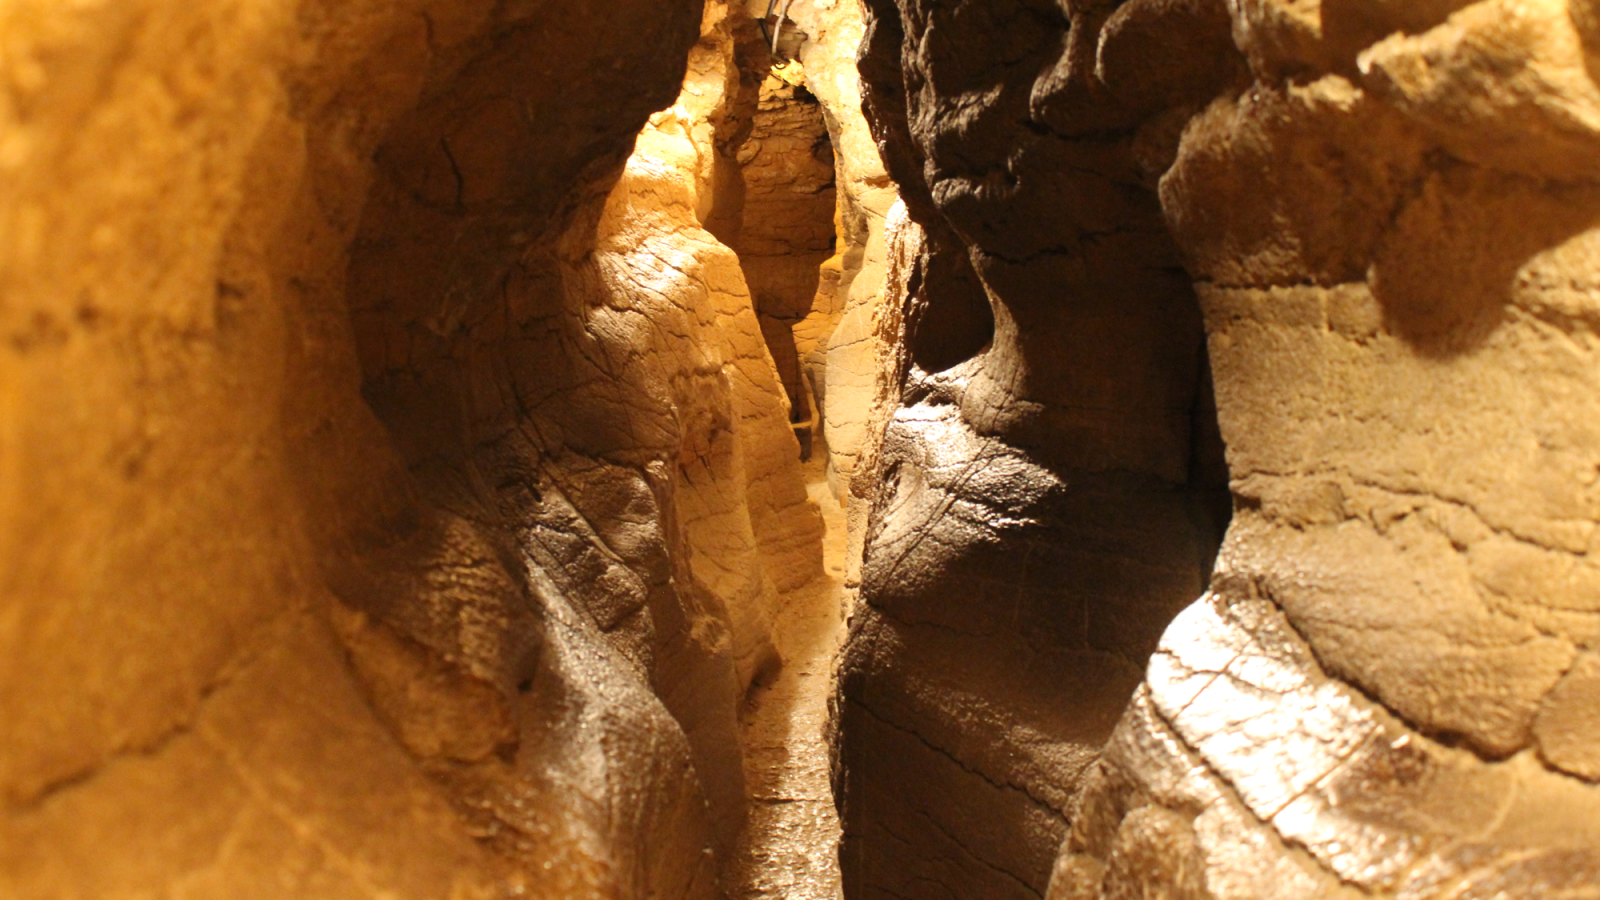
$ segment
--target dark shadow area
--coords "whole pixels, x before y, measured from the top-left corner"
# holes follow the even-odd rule
[[[913,301],[906,314],[908,350],[913,363],[926,372],[935,373],[949,369],[978,355],[994,338],[995,319],[986,293],[966,254],[958,249],[953,252],[925,252],[919,260],[908,291]]]
[[[1535,256],[1594,226],[1600,206],[1600,187],[1548,184],[1479,167],[1449,163],[1427,174],[1418,192],[1399,213],[1377,250],[1371,284],[1384,313],[1386,327],[1427,357],[1446,358],[1472,351],[1482,345],[1502,322],[1515,294],[1519,274]]]

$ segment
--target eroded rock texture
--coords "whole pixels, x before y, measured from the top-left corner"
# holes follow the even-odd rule
[[[971,266],[996,313],[994,344],[942,375],[910,370],[904,404],[888,433],[860,613],[841,697],[846,877],[858,897],[1032,896],[1060,898],[1525,897],[1600,895],[1594,756],[1594,588],[1586,572],[1595,529],[1594,341],[1597,106],[1595,12],[1588,3],[1133,0],[1066,4],[994,1],[956,6],[877,2],[864,72],[884,155],[926,237],[919,265]],[[1205,494],[1204,379],[1193,343],[1201,309],[1236,510],[1209,591],[1171,625],[1101,758],[1086,768],[1107,733],[1094,705],[1132,686],[1114,665],[1029,667],[1047,639],[1141,668],[1152,637],[1204,579],[1206,530],[1176,497]],[[938,319],[937,283],[908,280],[908,352],[916,365],[922,321]],[[970,646],[1005,640],[987,675],[937,676],[971,661],[923,634]],[[1021,731],[1028,699],[1044,692],[1063,725]],[[921,760],[914,780],[866,774],[884,752]],[[1041,846],[1071,821],[1059,859]]]
[[[1203,434],[1203,338],[1197,304],[1168,234],[1140,151],[1156,137],[1141,129],[1142,112],[1101,86],[1089,89],[1094,47],[1053,3],[873,4],[862,66],[872,118],[885,159],[918,226],[890,283],[904,286],[904,390],[876,462],[874,519],[868,531],[862,597],[843,671],[840,756],[846,889],[853,897],[1036,896],[1044,891],[1077,786],[1134,689],[1166,622],[1203,590],[1221,525],[1207,500],[1218,492],[1214,446]]]
[[[836,203],[834,154],[820,104],[808,88],[801,69],[780,64],[766,75],[757,89],[748,135],[736,153],[742,180],[741,226],[728,242],[737,253],[752,293],[767,342],[778,365],[796,424],[815,422],[817,402],[809,373],[804,373],[794,331],[796,324],[809,315],[818,291],[820,266],[833,255],[835,240],[834,216]],[[756,30],[748,21],[745,30]]]
[[[1594,591],[1583,574],[1598,511],[1592,496],[1593,308],[1597,90],[1585,65],[1582,10],[1561,4],[1480,3],[1395,12],[1325,6],[1319,22],[1267,18],[1274,8],[1235,10],[1233,31],[1254,72],[1250,89],[1222,97],[1189,125],[1161,197],[1201,289],[1239,509],[1213,594],[1172,630],[1148,679],[1146,711],[1123,722],[1129,740],[1166,740],[1150,762],[1165,766],[1186,757],[1227,792],[1213,799],[1152,804],[1251,823],[1252,838],[1201,839],[1195,862],[1217,896],[1281,897],[1282,884],[1245,878],[1252,854],[1294,874],[1304,896],[1335,895],[1338,879],[1373,895],[1462,897],[1600,895],[1596,801],[1588,740],[1598,697],[1588,691]],[[1096,790],[1087,802],[1142,807],[1143,777],[1131,796]],[[1219,755],[1218,724],[1239,746]],[[1108,782],[1128,754],[1108,758]],[[1246,761],[1278,754],[1275,767]]]
[[[850,583],[859,581],[860,538],[864,534],[867,503],[852,492],[851,481],[881,433],[882,417],[873,418],[883,383],[881,363],[890,351],[879,336],[886,259],[885,224],[898,194],[882,163],[862,111],[861,83],[854,61],[865,30],[862,9],[854,0],[802,0],[770,6],[763,0],[747,0],[730,20],[742,81],[717,127],[716,158],[720,172],[706,226],[739,252],[788,394],[798,436],[826,449],[830,484],[850,510]]]
[[[0,273],[0,685],[0,894],[9,897],[716,897],[717,855],[738,833],[745,804],[735,716],[747,685],[773,656],[766,630],[778,595],[817,573],[820,520],[806,498],[784,401],[735,257],[700,228],[699,166],[722,81],[719,5],[567,2],[55,3],[0,3],[5,49]],[[680,108],[646,121],[680,93],[687,55],[695,62]]]
[[[860,3],[837,0],[795,0],[787,9],[792,37],[804,36],[793,52],[804,68],[807,87],[820,103],[834,153],[838,202],[836,216],[837,241],[834,256],[822,263],[817,293],[807,317],[795,326],[796,345],[819,398],[822,433],[829,453],[829,477],[835,493],[846,502],[851,543],[847,554],[851,584],[859,580],[860,537],[864,534],[866,506],[857,498],[851,482],[876,443],[883,423],[872,414],[883,383],[883,360],[893,350],[880,340],[887,253],[886,222],[899,195],[882,162],[863,113],[861,81],[854,62],[866,29]]]

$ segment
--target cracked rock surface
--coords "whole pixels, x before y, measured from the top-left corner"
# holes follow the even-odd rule
[[[954,5],[871,3],[862,63],[869,118],[911,219],[891,249],[890,302],[903,308],[891,364],[899,388],[874,465],[861,594],[842,668],[838,760],[846,894],[855,897],[1038,897],[1044,892],[1080,781],[1131,696],[1164,625],[1203,590],[1226,513],[1215,510],[1224,480],[1215,432],[1208,434],[1202,320],[1138,156],[1139,119],[1108,93],[1083,98],[1073,74],[1092,64],[1056,4],[1001,2]],[[1087,108],[1083,118],[1057,112],[1073,103]]]
[[[1591,3],[1136,0],[1063,4],[998,0],[950,6],[872,1],[863,71],[876,136],[924,239],[918,265],[962,274],[917,282],[896,299],[905,313],[904,390],[887,434],[841,703],[846,884],[860,897],[1586,897],[1600,895],[1593,743],[1598,703],[1590,558],[1597,523],[1594,346],[1598,19]],[[938,317],[937,288],[976,282],[995,317],[994,341],[938,368],[918,363],[922,322]],[[966,675],[957,689],[920,687],[952,668],[948,651],[918,650],[938,630],[972,648],[1017,634],[991,654],[1007,677]],[[1224,443],[1234,514],[1207,592],[1206,517],[1173,501],[1186,492],[1216,524],[1213,418]],[[1075,646],[1145,672],[1113,732],[1089,710],[1131,687],[1111,664],[1030,670],[1030,660]],[[1069,720],[995,754],[995,707],[1020,718],[1030,696],[1058,689],[1048,707]],[[864,773],[894,740],[934,761],[893,791],[894,772]],[[1010,800],[939,805],[967,781],[973,795]],[[1070,630],[1033,610],[1080,609]],[[1061,853],[1031,849],[1064,832]]]
[[[706,124],[726,90],[726,5],[389,1],[76,4],[0,2],[5,51],[0,270],[0,708],[0,896],[22,898],[178,897],[597,898],[722,896],[719,867],[742,830],[747,801],[738,717],[745,690],[777,658],[770,634],[780,595],[819,576],[821,519],[808,499],[786,405],[736,258],[699,225]]]
[[[1600,900],[1600,1],[1576,0],[793,0],[767,21],[787,65],[776,76],[755,22],[762,0],[0,0],[0,899],[171,898],[1073,900]],[[803,471],[795,424],[828,445]]]

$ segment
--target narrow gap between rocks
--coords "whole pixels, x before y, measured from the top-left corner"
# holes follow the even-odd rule
[[[1600,0],[1251,0],[672,0],[118,0],[0,0],[0,661],[0,898],[264,897],[632,900],[1435,896],[1597,896],[1600,658],[1595,652],[1597,409]]]
[[[831,784],[829,700],[851,592],[846,582],[859,565],[859,545],[852,551],[845,507],[850,477],[872,434],[866,411],[882,381],[882,353],[867,339],[883,295],[885,218],[895,198],[861,117],[854,53],[861,24],[858,11],[804,3],[791,6],[792,20],[750,4],[710,7],[677,104],[650,119],[615,198],[642,194],[639,181],[664,177],[691,184],[695,222],[733,254],[765,354],[777,377],[770,385],[793,433],[788,466],[800,465],[808,502],[785,515],[821,515],[822,535],[805,551],[821,557],[810,578],[777,594],[755,657],[739,664],[738,742],[742,761],[743,790],[715,781],[717,773],[701,766],[710,797],[741,793],[746,803],[722,868],[723,887],[733,899],[835,900],[843,894],[837,853],[841,835]],[[870,150],[870,159],[851,158],[840,146]],[[737,315],[719,319],[720,328],[743,328]],[[691,742],[712,740],[685,722]],[[708,531],[699,539],[714,544],[724,537]],[[728,610],[736,623],[744,612]]]
[[[843,234],[835,147],[824,105],[807,84],[807,70],[799,52],[808,35],[793,22],[772,13],[762,19],[754,6],[729,16],[737,88],[713,116],[719,118],[711,205],[702,225],[737,254],[764,342],[777,371],[802,461],[809,501],[823,512],[822,571],[807,584],[782,595],[770,629],[774,656],[749,685],[739,715],[748,811],[724,879],[730,896],[739,900],[836,900],[843,895],[837,856],[840,826],[830,784],[828,705],[836,659],[844,637],[847,538],[844,511],[828,482],[829,458],[823,416],[829,345],[844,305],[838,293],[846,265],[859,271],[862,246],[848,263],[838,251],[852,236]],[[829,60],[836,72],[849,60]]]
[[[844,638],[846,526],[844,512],[827,485],[824,459],[816,456],[805,465],[809,498],[821,508],[826,529],[823,544],[824,574],[805,586],[784,596],[773,627],[773,639],[782,666],[753,686],[744,703],[740,719],[750,811],[731,866],[730,893],[734,898],[761,898],[765,900],[835,900],[843,896],[837,854],[841,830],[830,782],[828,705],[836,659]]]

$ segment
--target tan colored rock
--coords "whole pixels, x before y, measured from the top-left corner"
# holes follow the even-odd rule
[[[1593,781],[1600,781],[1600,663],[1593,654],[1581,654],[1554,689],[1546,695],[1533,727],[1542,758],[1557,769]]]
[[[834,153],[820,104],[807,88],[802,66],[792,63],[773,67],[759,85],[749,133],[736,156],[743,182],[740,227],[728,242],[737,252],[790,403],[792,421],[798,425],[818,418],[814,375],[802,369],[802,353],[794,333],[797,324],[812,313],[818,290],[820,268],[832,255],[836,239],[834,217],[836,203]]]
[[[1365,895],[1409,897],[1486,897],[1506,888],[1526,896],[1589,896],[1595,886],[1587,849],[1594,839],[1593,790],[1543,769],[1527,755],[1487,766],[1475,755],[1421,738],[1359,693],[1324,675],[1281,613],[1266,601],[1206,598],[1179,617],[1165,637],[1143,689],[1112,741],[1079,805],[1078,818],[1051,887],[1051,898],[1116,896],[1115,879],[1093,861],[1107,858],[1103,843],[1152,806],[1191,822],[1200,854],[1191,862],[1155,865],[1161,890],[1192,891],[1195,863],[1202,867],[1207,893],[1174,896],[1253,897],[1344,897],[1357,887]]]
[[[44,4],[0,3],[6,50],[0,101],[0,330],[0,707],[9,725],[0,755],[0,894],[9,897],[709,897],[718,895],[715,847],[732,839],[744,814],[736,710],[763,658],[776,593],[815,574],[819,523],[807,501],[774,375],[734,258],[696,223],[716,95],[715,36],[695,54],[701,100],[677,131],[663,118],[626,163],[649,115],[673,102],[701,19],[698,3],[618,6],[413,2]]]
[[[1206,388],[1166,367],[1180,357],[1189,295],[1146,274],[1152,268],[1194,280],[1236,509],[1209,592],[1168,628],[1131,706],[1089,771],[1043,762],[1036,779],[1070,795],[1050,897],[1597,896],[1591,753],[1594,534],[1594,319],[1593,11],[1587,3],[1253,1],[1074,4],[1064,13],[1014,0],[950,8],[872,2],[866,91],[886,160],[927,238],[926,264],[971,265],[996,311],[994,346],[939,377],[910,376],[886,443],[865,566],[864,608],[844,667],[842,729],[847,876],[865,894],[917,896],[920,872],[954,893],[1022,896],[1043,886],[1021,852],[1042,835],[1027,804],[969,805],[982,828],[1010,835],[1003,852],[963,821],[895,805],[896,795],[962,791],[959,777],[916,764],[916,784],[887,791],[871,762],[888,720],[1000,786],[1019,780],[982,754],[994,726],[969,724],[966,711],[992,704],[1025,709],[1026,685],[993,685],[983,700],[915,707],[919,627],[960,635],[975,657],[1010,625],[989,609],[1062,611],[1026,583],[1043,546],[1073,548],[1081,562],[1050,581],[1085,588],[1084,614],[1123,617],[1102,647],[1141,647],[1126,592],[1146,590],[1145,626],[1184,603],[1180,578],[1088,576],[1094,564],[1128,556],[1178,572],[1182,531],[1094,478],[1107,470],[1198,488],[1207,459],[1204,402],[1192,406],[1190,441],[1161,439],[1160,399]],[[1095,734],[1057,731],[1024,745],[1101,749]],[[972,861],[935,869],[956,835]],[[906,298],[909,352],[917,353],[916,303]],[[1095,497],[1094,513],[1041,497]],[[1084,687],[1055,711],[1105,697]],[[1023,628],[1038,653],[1047,629]]]
[[[804,585],[819,572],[820,518],[806,498],[797,463],[796,439],[786,423],[788,411],[738,258],[701,228],[694,214],[697,203],[691,165],[711,148],[693,142],[696,129],[669,118],[645,131],[599,225],[598,263],[607,293],[606,307],[624,306],[625,322],[603,330],[625,329],[634,367],[648,373],[637,390],[642,397],[668,396],[691,441],[676,452],[675,494],[680,540],[690,568],[678,578],[714,594],[733,619],[734,655],[742,684],[748,684],[761,665],[777,593]],[[690,108],[680,101],[674,112]]]
[[[1239,626],[1262,642],[1271,664],[1249,662],[1196,695],[1158,659],[1146,681],[1163,719],[1268,829],[1264,848],[1286,860],[1305,847],[1320,871],[1370,891],[1413,897],[1592,895],[1597,888],[1591,789],[1537,764],[1534,745],[1554,768],[1584,769],[1570,742],[1583,729],[1581,648],[1593,639],[1587,552],[1597,515],[1587,483],[1592,450],[1585,314],[1593,192],[1583,114],[1592,87],[1563,5],[1477,3],[1413,35],[1396,33],[1359,54],[1360,82],[1336,72],[1297,85],[1262,81],[1237,99],[1223,96],[1191,124],[1160,192],[1176,236],[1201,284],[1222,429],[1241,510],[1230,530],[1211,605],[1233,612],[1268,598],[1293,630],[1289,638],[1268,640],[1276,625],[1241,615]],[[1214,645],[1218,629],[1177,624],[1164,639],[1179,654]],[[1286,681],[1324,679],[1345,699],[1298,700]],[[1281,896],[1273,884],[1231,882],[1231,896]],[[1235,838],[1204,851],[1213,869],[1247,843]],[[1261,688],[1253,701],[1220,695],[1236,680]],[[1260,172],[1286,192],[1260,190]],[[1327,883],[1302,896],[1337,896]]]
[[[1405,113],[1451,154],[1483,166],[1562,181],[1592,180],[1599,174],[1592,152],[1600,133],[1600,93],[1586,67],[1582,41],[1560,2],[1479,2],[1459,11],[1443,24],[1414,36],[1397,34],[1363,51],[1359,59],[1363,87]]]
[[[821,117],[810,126],[820,141],[819,125],[827,130],[837,196],[830,255],[823,259],[771,260],[766,269],[792,267],[796,275],[781,280],[798,286],[801,271],[814,296],[792,302],[795,319],[768,323],[769,331],[792,331],[797,367],[806,373],[795,402],[797,426],[807,427],[829,448],[830,480],[838,497],[848,498],[851,478],[881,430],[882,422],[870,423],[868,415],[883,379],[876,363],[884,351],[872,338],[885,278],[885,217],[898,195],[883,166],[861,109],[861,85],[853,63],[864,33],[862,10],[853,0],[795,0],[785,6],[786,16],[780,29],[775,15],[763,20],[766,34],[779,27],[779,61],[792,59],[789,70],[820,107]],[[865,504],[853,501],[851,532],[858,544],[865,527]],[[762,0],[748,0],[743,10],[755,20],[769,12]],[[766,277],[759,262],[754,270],[757,282]],[[761,171],[746,167],[746,182]],[[853,570],[860,553],[848,553]],[[750,149],[752,163],[761,152]],[[821,222],[813,213],[806,220]]]
[[[884,168],[862,110],[862,90],[854,59],[866,31],[860,4],[835,0],[796,0],[788,13],[808,39],[797,50],[806,67],[808,84],[825,109],[837,166],[839,243],[833,263],[839,266],[839,279],[830,291],[820,289],[809,318],[796,329],[802,352],[823,385],[824,431],[830,455],[830,477],[837,496],[852,497],[851,478],[862,469],[861,458],[881,434],[882,423],[871,420],[870,408],[884,374],[878,363],[885,350],[873,337],[885,290],[888,215],[899,195]],[[865,528],[865,510],[859,501],[848,502],[852,539],[858,541]],[[847,555],[854,565],[860,553],[854,549]]]

